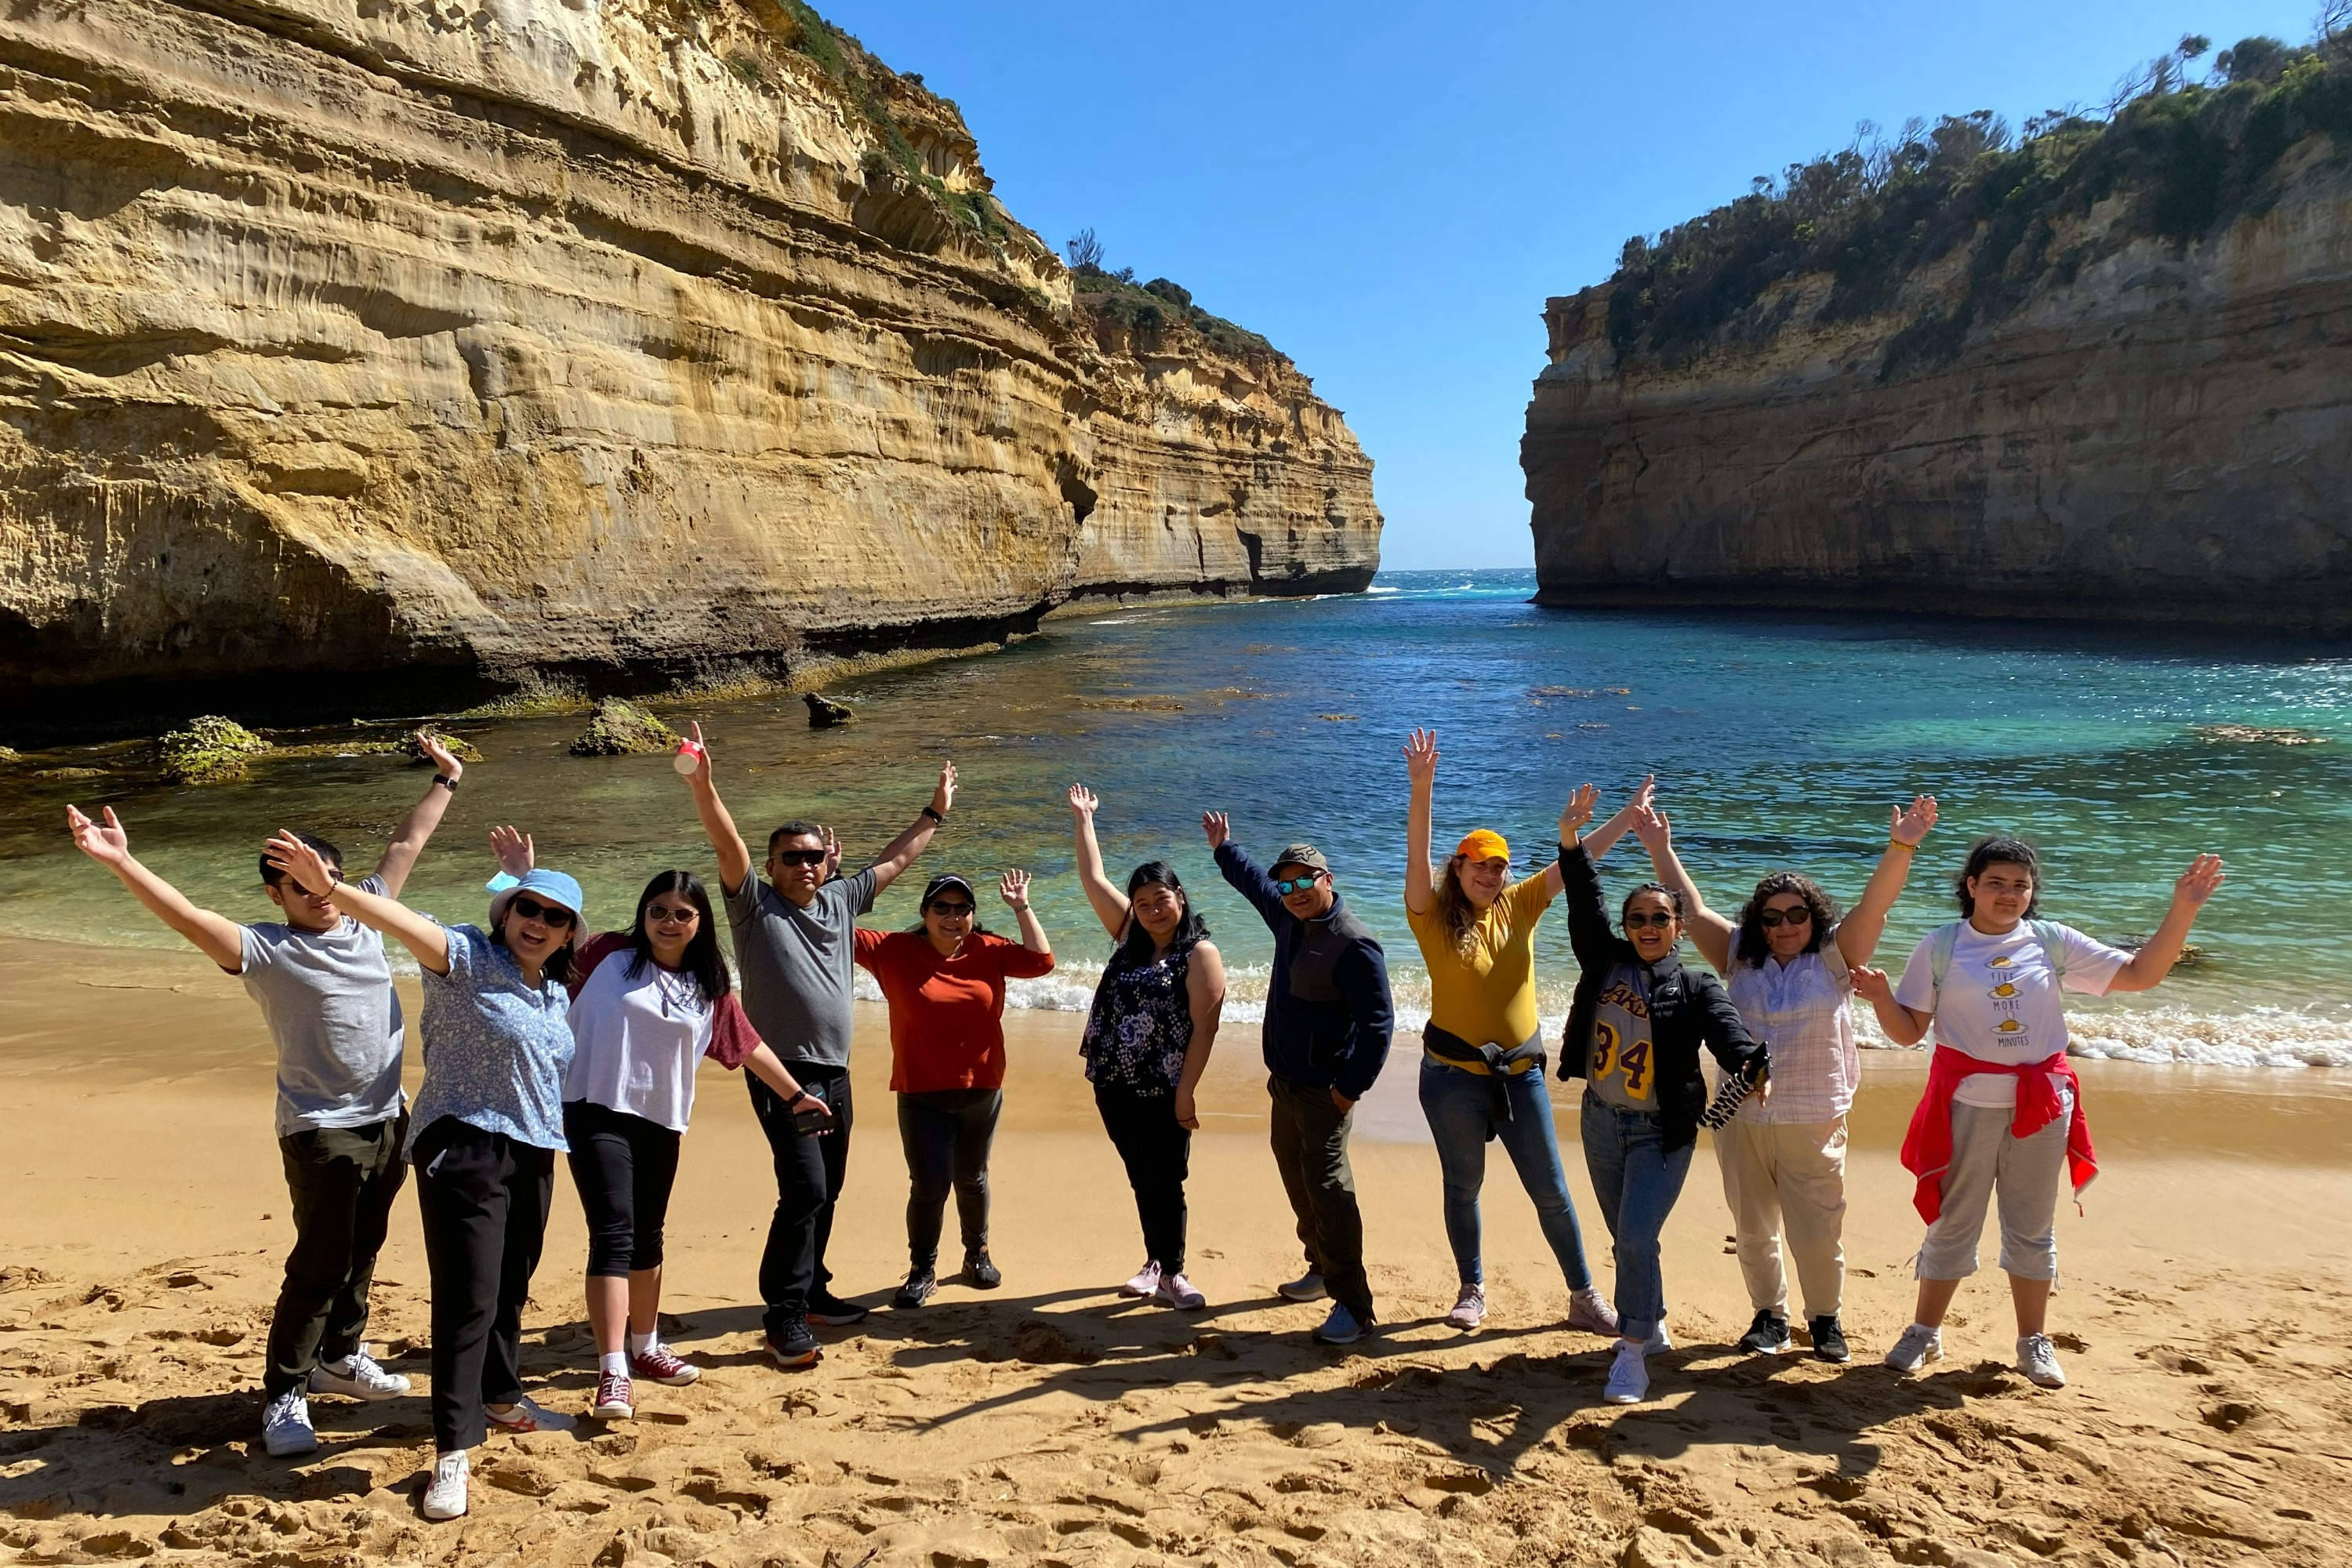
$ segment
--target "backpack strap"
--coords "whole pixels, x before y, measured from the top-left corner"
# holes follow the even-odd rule
[[[1933,987],[1940,1004],[1940,991],[1954,955],[1962,922],[1953,922],[1938,928],[1932,933],[1930,951],[1930,970]]]
[[[1833,979],[1843,990],[1851,990],[1850,968],[1835,939],[1835,928],[1824,939],[1817,952]]]
[[[2065,944],[2062,929],[2055,921],[2035,919],[2029,922],[2043,952],[2054,983],[2063,983],[2065,973]]]

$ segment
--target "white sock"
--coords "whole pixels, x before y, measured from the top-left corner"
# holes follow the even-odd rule
[[[628,1331],[626,1336],[628,1351],[631,1355],[643,1355],[650,1352],[658,1342],[658,1331],[640,1334],[632,1330]]]
[[[604,1352],[599,1356],[599,1371],[603,1374],[628,1375],[627,1359],[624,1352]]]

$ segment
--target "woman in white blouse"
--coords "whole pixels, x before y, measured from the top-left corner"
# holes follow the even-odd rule
[[[1750,1098],[1714,1140],[1754,1320],[1739,1344],[1755,1353],[1778,1354],[1791,1344],[1783,1235],[1803,1294],[1813,1354],[1822,1361],[1843,1363],[1851,1353],[1841,1325],[1846,1121],[1860,1074],[1848,1003],[1853,990],[1850,971],[1869,963],[1911,868],[1912,852],[1937,821],[1937,801],[1924,795],[1891,816],[1888,842],[1858,904],[1844,919],[1815,880],[1781,870],[1762,879],[1733,921],[1711,910],[1673,849],[1669,822],[1656,810],[1636,817],[1634,830],[1649,850],[1660,881],[1681,891],[1690,912],[1685,928],[1725,984],[1750,1034],[1769,1047],[1769,1075],[1764,1094]]]

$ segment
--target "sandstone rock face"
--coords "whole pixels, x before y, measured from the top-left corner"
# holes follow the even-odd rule
[[[997,206],[955,107],[879,65],[793,0],[26,0],[0,18],[0,666],[11,700],[102,683],[400,671],[403,680],[510,676],[531,667],[635,679],[905,642],[972,643],[1088,588],[1289,592],[1361,584],[1378,560],[1369,463],[1339,418],[1279,354],[1249,363],[1178,342],[1102,343],[1051,251]]]
[[[1675,369],[1653,360],[1618,363],[1607,331],[1607,287],[1549,301],[1549,364],[1536,382],[1522,451],[1543,603],[1877,606],[1915,614],[2034,615],[2352,631],[2352,174],[2322,137],[2299,150],[2282,201],[2186,249],[2115,233],[2106,256],[2065,283],[2052,278],[2015,313],[1974,329],[1951,363],[1881,377],[1890,337],[1925,306],[1960,289],[1963,259],[1907,280],[1897,309],[1833,328],[1808,325],[1831,280],[1797,279],[1778,332],[1751,342],[1727,342]],[[2117,204],[2105,204],[2084,224],[2115,225]]]

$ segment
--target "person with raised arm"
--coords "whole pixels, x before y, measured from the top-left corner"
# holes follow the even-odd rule
[[[1766,1052],[1749,1036],[1722,984],[1713,975],[1684,969],[1676,951],[1684,928],[1684,896],[1654,880],[1634,888],[1621,904],[1622,934],[1611,925],[1593,856],[1607,829],[1582,839],[1572,837],[1590,819],[1595,792],[1580,788],[1562,819],[1561,854],[1571,945],[1580,972],[1563,1042],[1561,1076],[1584,1079],[1579,1125],[1590,1177],[1614,1243],[1619,1337],[1603,1393],[1609,1403],[1636,1404],[1648,1393],[1647,1356],[1671,1348],[1661,1260],[1661,1233],[1686,1178],[1708,1093],[1698,1054],[1706,1048],[1727,1075],[1753,1087],[1765,1079]],[[1645,780],[1618,820],[1639,824],[1652,812],[1653,780]]]
[[[1069,788],[1079,879],[1092,907],[1116,946],[1098,983],[1082,1039],[1081,1053],[1103,1123],[1123,1163],[1136,1200],[1147,1256],[1145,1265],[1119,1289],[1123,1297],[1152,1299],[1177,1310],[1198,1310],[1207,1302],[1185,1274],[1188,1215],[1185,1192],[1192,1133],[1200,1127],[1195,1096],[1213,1050],[1226,987],[1221,956],[1171,865],[1158,859],[1138,866],[1121,890],[1106,873],[1093,822],[1100,802],[1083,784]]]
[[[69,805],[66,821],[78,847],[113,873],[145,908],[242,984],[259,1006],[277,1055],[275,1124],[296,1236],[271,1317],[264,1376],[264,1447],[272,1458],[301,1457],[318,1448],[307,1395],[328,1393],[373,1402],[404,1395],[410,1380],[383,1371],[364,1343],[374,1262],[386,1236],[392,1205],[406,1177],[403,1081],[404,1021],[381,933],[347,918],[328,900],[290,884],[266,855],[261,859],[262,888],[283,918],[243,925],[195,904],[131,855],[126,831],[110,807],[98,823]],[[422,799],[403,818],[362,889],[396,898],[448,806],[465,769],[430,729],[415,737],[436,771]],[[322,837],[301,836],[340,875],[341,852]]]
[[[566,986],[584,909],[579,883],[561,871],[536,868],[492,895],[488,928],[442,923],[388,897],[341,880],[329,859],[295,834],[281,832],[268,846],[267,858],[292,884],[408,949],[423,971],[425,1075],[411,1117],[405,1153],[415,1163],[431,1285],[432,1417],[436,1456],[421,1510],[432,1521],[454,1519],[467,1512],[470,1450],[482,1443],[490,1426],[513,1434],[569,1429],[574,1421],[542,1408],[523,1393],[520,1364],[520,1318],[542,1247],[556,1155],[566,1152],[562,1110],[563,1079],[574,1050]]]
[[[1974,1272],[1988,1205],[1999,1200],[2001,1267],[2009,1277],[2017,1330],[2017,1367],[2034,1384],[2055,1389],[2066,1381],[2046,1329],[2048,1300],[2056,1273],[2055,1215],[2062,1168],[2077,1194],[2095,1176],[2096,1164],[2078,1077],[2068,1061],[2063,991],[2102,995],[2153,989],[2178,961],[2199,911],[2225,879],[2220,857],[2200,854],[2176,883],[2170,907],[2153,938],[2131,953],[2039,916],[2042,864],[2034,846],[2014,837],[1993,835],[1973,845],[1954,883],[1961,920],[1931,931],[1914,948],[1896,988],[1883,971],[1857,966],[1853,984],[1892,1043],[1909,1047],[1934,1035],[1928,1079],[1902,1147],[1903,1164],[1916,1178],[1913,1203],[1929,1227],[1917,1260],[1915,1318],[1885,1358],[1887,1365],[1907,1373],[1944,1356],[1940,1329],[1960,1281]]]
[[[636,1378],[676,1388],[698,1382],[701,1371],[659,1340],[665,1224],[682,1141],[694,1107],[697,1068],[706,1057],[760,1079],[782,1100],[798,1100],[802,1087],[752,1028],[735,993],[705,885],[688,870],[657,872],[643,889],[629,930],[599,934],[583,943],[566,980],[575,1050],[563,1085],[563,1121],[570,1165],[590,1234],[585,1297],[599,1370],[589,1414],[605,1419],[635,1416]],[[525,875],[532,865],[530,838],[509,827],[493,831],[506,874]]]
[[[1936,799],[1922,794],[1906,808],[1892,808],[1888,841],[1857,905],[1843,918],[1813,879],[1783,869],[1762,878],[1733,920],[1711,910],[1675,850],[1667,815],[1653,806],[1633,825],[1663,885],[1682,896],[1687,933],[1722,979],[1750,1036],[1767,1044],[1770,1064],[1769,1092],[1748,1097],[1714,1137],[1717,1161],[1754,1317],[1740,1346],[1758,1354],[1789,1350],[1791,1341],[1782,1231],[1801,1287],[1812,1353],[1821,1361],[1843,1364],[1852,1355],[1842,1325],[1847,1119],[1861,1073],[1849,1004],[1853,969],[1869,963],[1911,868],[1915,849],[1937,821]]]
[[[1597,1333],[1614,1333],[1617,1320],[1593,1282],[1554,1131],[1536,997],[1533,943],[1538,923],[1564,884],[1557,863],[1512,883],[1508,841],[1483,826],[1464,837],[1442,867],[1431,864],[1433,789],[1440,754],[1434,731],[1415,730],[1403,749],[1411,784],[1404,898],[1407,918],[1430,976],[1431,1007],[1418,1085],[1421,1104],[1437,1146],[1444,1188],[1444,1217],[1459,1279],[1458,1296],[1446,1321],[1468,1331],[1486,1319],[1480,1204],[1489,1140],[1503,1142],[1570,1291],[1568,1325]],[[1559,836],[1568,838],[1579,806],[1589,816],[1592,792],[1588,784],[1560,815]],[[1631,825],[1631,805],[1595,836],[1603,849]]]
[[[1375,1324],[1374,1303],[1362,1258],[1362,1226],[1348,1151],[1354,1108],[1379,1076],[1387,1058],[1394,1020],[1383,949],[1339,896],[1326,856],[1312,843],[1294,843],[1276,851],[1269,869],[1262,869],[1232,837],[1226,813],[1204,812],[1203,827],[1222,875],[1256,908],[1275,936],[1275,949],[1262,1032],[1269,1098],[1271,1145],[1306,1257],[1306,1275],[1276,1287],[1286,1300],[1307,1302],[1328,1295],[1334,1305],[1312,1338],[1335,1346],[1355,1342]]]
[[[947,1201],[952,1191],[959,1213],[965,1282],[990,1290],[1003,1282],[989,1248],[989,1157],[1001,1110],[1007,1062],[1002,1019],[1009,979],[1043,977],[1055,967],[1050,942],[1028,899],[1029,873],[1012,868],[999,878],[998,894],[1015,915],[1022,939],[1016,942],[989,932],[978,923],[977,896],[971,881],[951,872],[934,877],[923,890],[918,926],[900,931],[856,931],[856,962],[876,975],[888,1006],[892,1052],[891,1086],[911,1186],[906,1213],[910,1271],[891,1302],[895,1310],[919,1309],[936,1290],[938,1254]]]
[[[952,763],[941,766],[931,799],[869,866],[846,877],[835,876],[841,851],[831,831],[812,820],[790,819],[769,834],[764,879],[754,877],[750,852],[715,787],[711,752],[698,724],[693,727],[695,768],[685,778],[717,858],[741,977],[742,1008],[802,1091],[789,1100],[756,1076],[747,1080],[752,1105],[770,1145],[779,1193],[759,1271],[766,1347],[777,1365],[790,1370],[813,1366],[823,1355],[810,1325],[842,1326],[860,1321],[867,1310],[835,1295],[824,1258],[845,1175],[854,1116],[850,1079],[856,918],[924,851],[953,806],[957,773]]]

